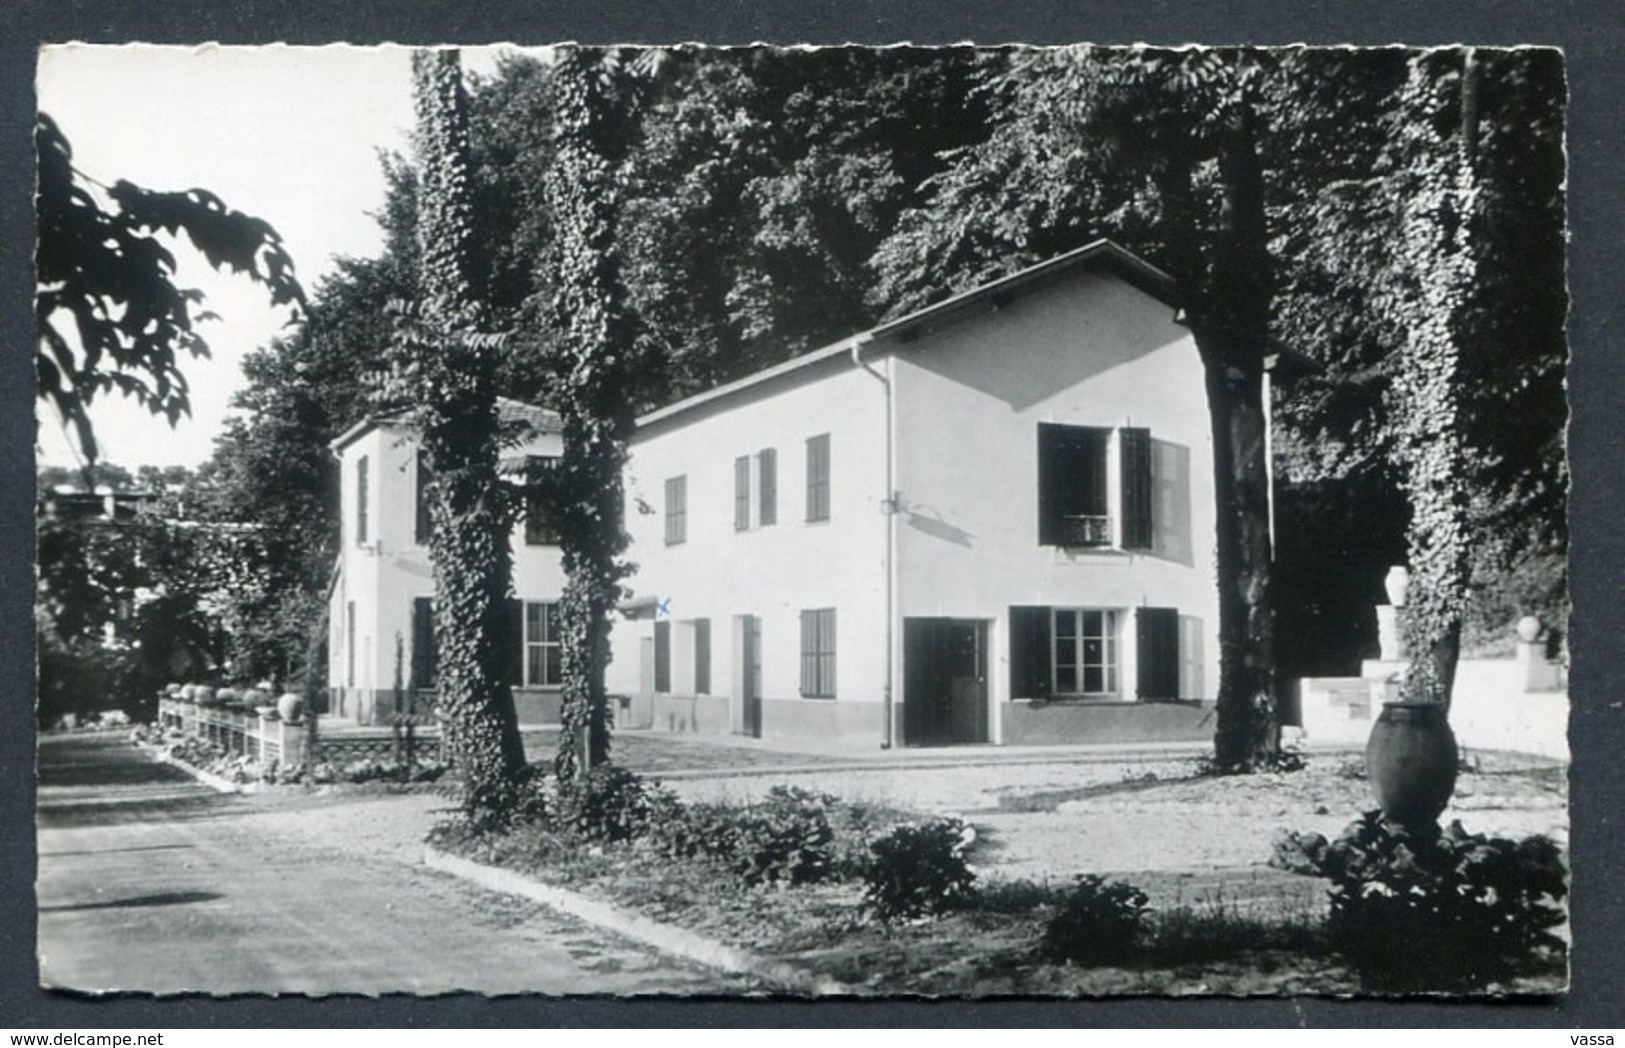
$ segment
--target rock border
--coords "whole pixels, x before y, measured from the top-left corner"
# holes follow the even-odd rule
[[[799,994],[811,996],[861,995],[859,988],[730,945],[686,929],[664,923],[500,867],[483,864],[426,846],[423,861],[428,868],[466,880],[490,891],[526,898],[621,936],[693,962],[722,971],[757,977]]]
[[[185,761],[178,759],[161,750],[151,751],[154,760],[177,768],[187,773],[200,783],[222,794],[241,794],[253,792],[249,784],[235,783],[211,772],[206,771]]]

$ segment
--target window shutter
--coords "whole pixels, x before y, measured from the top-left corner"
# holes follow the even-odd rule
[[[748,456],[741,456],[735,459],[734,468],[734,527],[736,531],[747,531],[750,526],[750,460]]]
[[[1051,624],[1051,609],[1046,606],[1013,606],[1009,608],[1010,642],[1011,698],[1047,698],[1051,691]]]
[[[807,439],[807,476],[806,519],[811,523],[830,519],[830,439],[828,433]]]
[[[1149,430],[1142,428],[1123,428],[1120,432],[1122,525],[1121,542],[1124,549],[1147,550],[1153,547],[1153,501],[1151,440]]]
[[[356,519],[356,534],[358,543],[368,542],[369,530],[369,507],[368,503],[369,493],[369,459],[363,455],[357,462],[356,481],[357,512]]]
[[[502,667],[503,678],[510,687],[520,687],[523,681],[524,643],[524,605],[520,599],[509,599],[503,603],[497,638],[499,649],[498,665]]]
[[[1039,528],[1038,541],[1040,545],[1060,545],[1062,541],[1061,514],[1061,471],[1060,464],[1061,426],[1040,423],[1038,429],[1038,508]]]
[[[702,618],[694,621],[693,627],[694,635],[694,659],[695,693],[701,695],[709,695],[711,691],[711,665],[710,620]]]
[[[1142,699],[1179,699],[1179,616],[1176,608],[1141,607],[1136,611],[1137,627],[1138,697]]]
[[[413,599],[411,610],[411,650],[410,687],[416,690],[435,686],[436,657],[432,600],[426,596]]]
[[[758,516],[760,525],[767,526],[776,524],[776,451],[772,449],[763,449],[758,456],[759,488],[759,499]]]

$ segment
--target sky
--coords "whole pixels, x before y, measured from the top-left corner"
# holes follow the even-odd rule
[[[266,219],[282,235],[308,293],[340,256],[375,256],[382,248],[382,233],[369,213],[382,207],[385,185],[377,154],[380,149],[405,152],[413,121],[409,49],[400,47],[225,47],[101,46],[74,44],[42,48],[37,69],[39,106],[53,117],[72,145],[75,168],[108,185],[122,179],[156,190],[209,189],[232,208]],[[177,284],[205,292],[203,307],[221,316],[198,327],[211,349],[210,359],[186,359],[181,366],[191,387],[192,415],[174,427],[115,395],[94,401],[91,414],[104,459],[132,469],[142,464],[197,466],[209,456],[241,377],[240,362],[246,352],[269,341],[285,328],[292,314],[271,307],[264,289],[241,277],[217,274],[184,243],[177,250]],[[36,451],[41,465],[77,465],[79,458],[54,409],[38,401],[39,434]],[[465,49],[464,68],[485,74],[494,69],[498,48]]]

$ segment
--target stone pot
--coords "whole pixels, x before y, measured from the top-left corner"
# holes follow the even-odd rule
[[[1366,750],[1366,769],[1380,808],[1387,819],[1409,827],[1425,828],[1436,824],[1452,795],[1457,775],[1459,752],[1443,706],[1434,703],[1388,702],[1373,727]]]
[[[1543,629],[1540,619],[1532,615],[1527,615],[1519,619],[1516,625],[1516,632],[1519,638],[1526,643],[1533,643],[1540,639]]]
[[[1405,605],[1407,592],[1410,579],[1408,569],[1402,565],[1391,566],[1384,579],[1384,586],[1390,605],[1396,607],[1401,607]]]
[[[289,692],[282,695],[277,702],[277,712],[283,721],[291,723],[298,723],[302,716],[304,704],[303,696],[296,693]]]

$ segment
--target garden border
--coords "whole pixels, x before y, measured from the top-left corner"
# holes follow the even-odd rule
[[[540,882],[511,870],[476,862],[426,846],[423,861],[428,868],[463,879],[491,891],[523,897],[611,932],[696,963],[722,971],[755,976],[801,994],[812,996],[861,995],[858,988],[724,943],[673,925],[665,924],[569,890]]]

